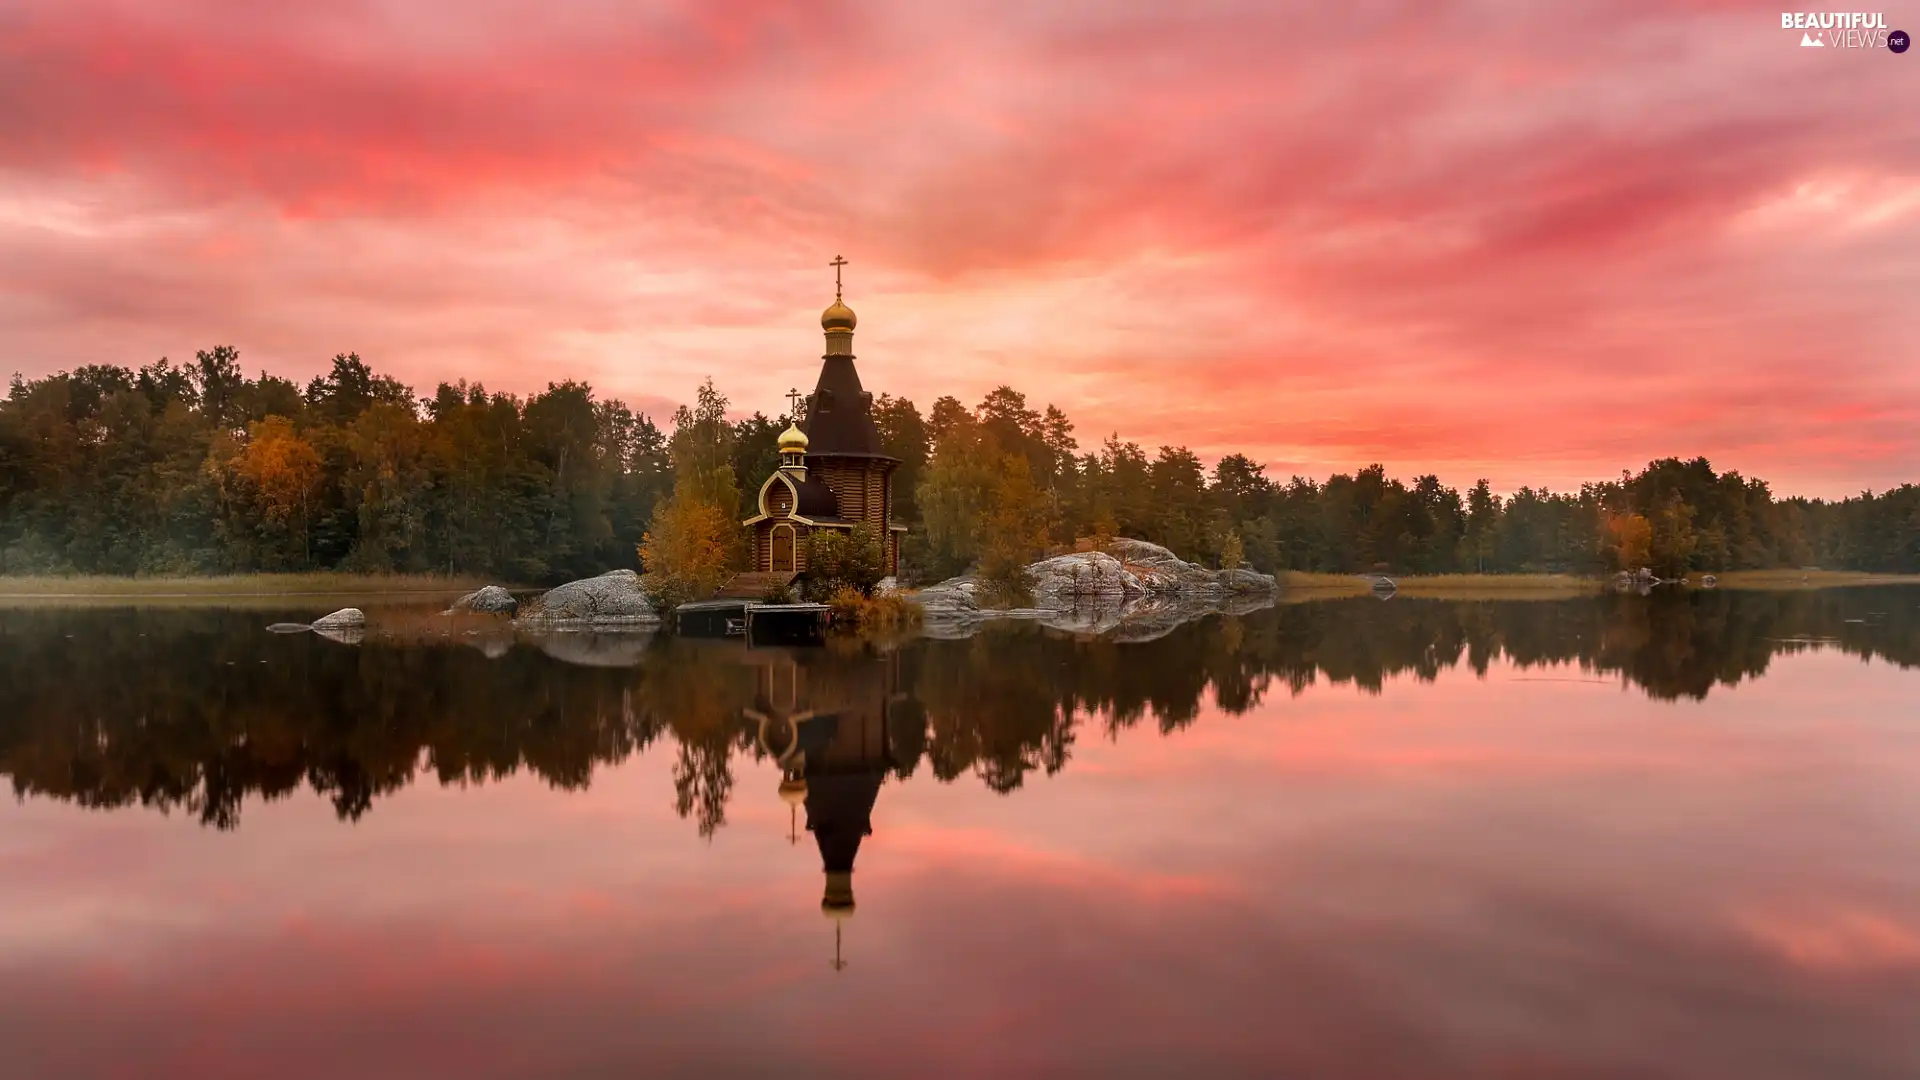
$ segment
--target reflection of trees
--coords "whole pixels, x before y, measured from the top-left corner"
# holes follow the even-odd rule
[[[748,707],[768,707],[770,658],[726,642],[655,640],[630,668],[573,667],[526,647],[494,659],[458,644],[340,646],[310,637],[267,637],[256,614],[178,611],[0,611],[0,766],[17,791],[98,807],[180,808],[214,827],[235,828],[247,797],[281,798],[304,784],[333,802],[342,819],[355,820],[381,798],[428,774],[442,784],[484,783],[526,769],[558,788],[584,788],[598,765],[619,762],[665,734],[673,738],[675,806],[707,835],[721,825],[732,790],[735,753],[762,753],[741,720]],[[1150,718],[1162,732],[1192,724],[1208,699],[1229,714],[1254,708],[1277,686],[1295,694],[1322,680],[1375,692],[1394,676],[1430,680],[1458,665],[1482,673],[1498,660],[1525,667],[1563,663],[1622,679],[1658,699],[1696,698],[1763,673],[1776,654],[1826,646],[1910,666],[1920,662],[1920,620],[1912,591],[1834,590],[1796,593],[1698,592],[1527,602],[1329,600],[1189,623],[1152,642],[1121,644],[1008,623],[966,640],[912,642],[888,652],[852,642],[780,654],[819,712],[882,706],[897,776],[912,775],[922,757],[943,782],[972,773],[997,792],[1016,790],[1030,772],[1063,769],[1089,716],[1112,738]]]
[[[443,783],[483,782],[527,768],[559,787],[582,787],[598,762],[619,760],[654,739],[659,725],[631,707],[633,672],[564,667],[524,649],[492,662],[469,647],[343,647],[308,636],[265,640],[256,616],[215,611],[125,612],[6,612],[0,620],[0,763],[19,793],[46,794],[101,808],[134,804],[185,809],[209,824],[231,827],[248,792],[275,799],[305,783],[333,801],[342,818],[357,818],[378,797],[411,783],[423,767]]]

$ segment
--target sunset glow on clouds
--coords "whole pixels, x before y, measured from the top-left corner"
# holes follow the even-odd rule
[[[1068,411],[1085,448],[1106,435],[1253,455],[1282,477],[1384,462],[1393,473],[1570,486],[1669,454],[1704,455],[1797,494],[1838,495],[1920,478],[1920,374],[1911,307],[1920,290],[1920,129],[1902,113],[1920,94],[1915,54],[1800,49],[1773,7],[1712,1],[1554,4],[950,3],[345,2],[309,5],[180,0],[8,0],[0,5],[0,332],[7,369],[34,376],[86,363],[138,364],[231,342],[248,366],[303,380],[349,349],[425,392],[460,377],[522,394],[571,376],[658,415],[709,374],[740,410],[779,412],[786,388],[814,378],[833,254],[845,254],[866,383],[927,405],[944,392],[971,402],[1002,382]]]

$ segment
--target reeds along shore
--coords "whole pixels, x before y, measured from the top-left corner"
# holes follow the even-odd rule
[[[1389,576],[1394,584],[1394,593],[1401,596],[1464,599],[1556,598],[1601,593],[1609,587],[1609,577],[1521,573],[1517,574],[1461,574]],[[1795,589],[1920,583],[1920,575],[1794,569],[1790,570],[1732,571],[1717,575],[1714,587],[1725,589]],[[1336,596],[1369,594],[1374,591],[1373,576],[1287,571],[1277,575],[1281,590],[1306,594]],[[1689,580],[1688,587],[1704,587],[1697,578]]]
[[[455,597],[488,583],[478,578],[418,574],[376,575],[328,572],[260,573],[229,575],[140,577],[103,575],[74,575],[0,576],[0,600],[76,601],[126,599],[158,599],[188,601],[197,599],[270,598],[301,596],[384,596]]]

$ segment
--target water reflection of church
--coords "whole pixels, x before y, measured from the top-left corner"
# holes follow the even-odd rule
[[[835,967],[840,967],[841,924],[854,914],[853,870],[862,840],[872,832],[872,814],[888,772],[904,771],[918,755],[925,725],[921,705],[903,692],[898,654],[873,652],[854,660],[817,651],[752,650],[748,655],[758,678],[753,704],[743,711],[749,733],[782,770],[778,793],[793,811],[797,841],[798,811],[805,809],[805,827],[818,846],[825,880],[820,910],[835,923]]]

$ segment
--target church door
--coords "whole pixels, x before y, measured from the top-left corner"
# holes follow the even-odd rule
[[[771,563],[770,570],[774,572],[794,572],[795,542],[794,530],[791,526],[782,524],[774,527],[771,536]]]

